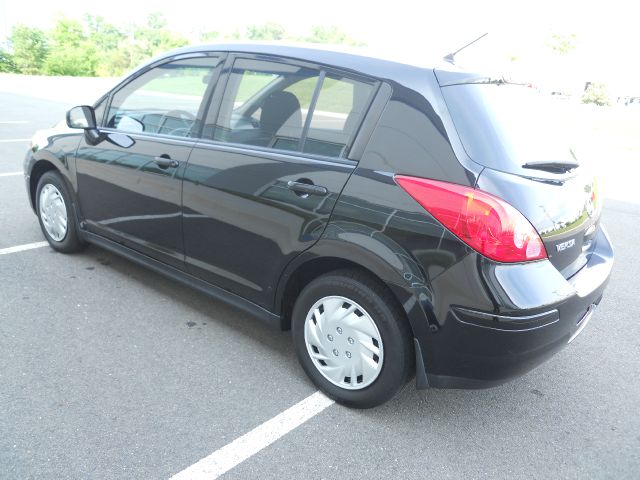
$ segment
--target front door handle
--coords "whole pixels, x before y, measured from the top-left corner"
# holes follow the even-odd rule
[[[175,168],[179,166],[179,162],[176,160],[170,159],[172,158],[168,155],[164,154],[159,156],[154,157],[154,161],[160,168],[164,169],[171,168]]]
[[[294,181],[288,181],[287,184],[288,188],[293,191],[300,195],[311,195],[326,196],[328,193],[328,189],[325,187],[312,184]]]

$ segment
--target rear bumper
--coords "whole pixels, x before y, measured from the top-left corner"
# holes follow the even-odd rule
[[[436,296],[440,300],[434,306],[440,327],[433,335],[429,346],[431,353],[425,363],[429,387],[464,388],[482,388],[497,385],[533,369],[576,338],[589,321],[594,310],[600,301],[609,279],[613,263],[613,250],[605,229],[601,227],[596,238],[597,243],[586,265],[571,278],[566,279],[547,261],[515,265],[494,264],[475,256],[464,262],[458,272],[447,272],[434,281]],[[471,303],[470,299],[479,297],[483,300]],[[465,280],[459,277],[466,269]]]

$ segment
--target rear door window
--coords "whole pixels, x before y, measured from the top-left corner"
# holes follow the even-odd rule
[[[353,140],[375,90],[374,84],[351,79],[328,73],[324,78],[311,120],[308,132],[304,142],[303,152],[333,157],[345,156],[347,147]]]
[[[249,59],[237,59],[229,76],[216,121],[213,127],[213,138],[218,141],[293,151],[297,152],[309,108],[309,101],[312,96],[320,74],[319,70],[289,64]]]
[[[293,151],[334,158],[345,157],[375,92],[376,83],[344,76],[334,72],[328,72],[320,67],[299,66],[291,63],[239,58],[235,60],[222,99],[216,120],[208,118],[205,127],[205,136],[221,142],[254,146],[278,150]]]

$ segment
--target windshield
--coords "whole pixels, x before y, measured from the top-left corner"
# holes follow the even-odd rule
[[[460,84],[442,87],[443,94],[455,125],[466,152],[474,161],[492,169],[525,175],[531,175],[531,170],[523,169],[522,165],[532,162],[574,162],[575,159],[569,145],[567,129],[563,127],[561,110],[557,104],[558,100],[553,100],[526,86],[507,84]]]

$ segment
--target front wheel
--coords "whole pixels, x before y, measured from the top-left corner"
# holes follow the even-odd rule
[[[36,192],[36,205],[40,226],[48,242],[55,250],[65,253],[72,253],[82,250],[84,243],[79,236],[71,197],[61,175],[55,171],[47,171],[39,180]]]
[[[394,298],[376,279],[358,271],[342,270],[322,276],[310,283],[299,295],[292,313],[292,333],[296,351],[303,368],[314,383],[326,394],[340,403],[357,408],[369,408],[383,403],[392,397],[406,382],[414,367],[414,355],[409,327],[403,311],[398,307]]]

